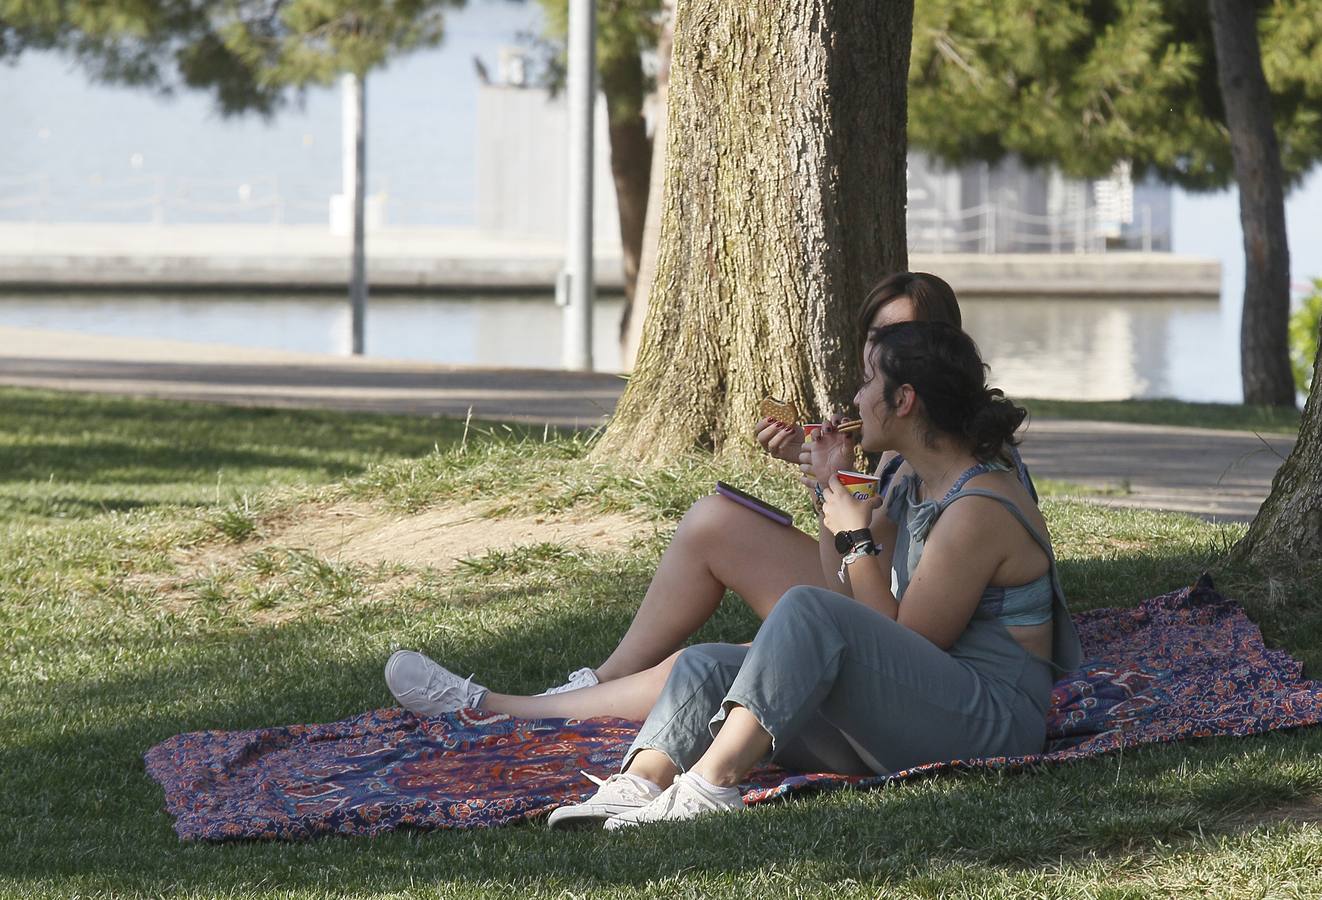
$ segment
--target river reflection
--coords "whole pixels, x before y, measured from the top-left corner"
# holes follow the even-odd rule
[[[1240,394],[1236,337],[1216,301],[1166,300],[1134,301],[994,298],[962,300],[966,327],[975,338],[992,368],[991,380],[1013,396],[1088,399],[1163,397],[1200,401],[1239,402]],[[185,296],[52,294],[30,296],[0,295],[0,322],[7,325],[119,336],[185,340],[307,352],[338,353],[346,349],[349,317],[346,299],[339,295],[275,296],[189,295]],[[537,296],[374,297],[370,300],[366,345],[368,356],[479,366],[553,368],[560,364],[562,315],[549,297]],[[614,297],[599,300],[594,317],[594,360],[599,370],[619,370],[616,336],[622,300]]]
[[[1144,301],[1017,299],[998,298],[961,301],[965,327],[978,342],[991,369],[991,380],[1012,396],[1090,400],[1167,397],[1193,401],[1239,402],[1241,398],[1237,343],[1233,322],[1228,328],[1217,301],[1181,300],[1148,300]]]

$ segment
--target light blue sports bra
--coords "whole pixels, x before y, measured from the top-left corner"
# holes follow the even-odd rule
[[[987,586],[980,599],[974,616],[997,619],[1006,626],[1028,626],[1044,624],[1052,620],[1055,591],[1055,562],[1050,546],[1030,523],[1016,505],[1007,498],[993,492],[977,489],[962,490],[972,477],[991,471],[1009,471],[1009,467],[993,462],[976,464],[961,474],[941,500],[917,501],[918,479],[911,474],[895,485],[888,502],[887,515],[899,525],[893,559],[898,584],[897,599],[902,596],[918,566],[927,537],[936,520],[950,504],[964,496],[981,496],[997,500],[1018,519],[1047,555],[1049,562],[1048,572],[1028,583],[1009,587]]]

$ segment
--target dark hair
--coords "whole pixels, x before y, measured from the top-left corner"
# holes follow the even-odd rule
[[[902,297],[907,297],[912,301],[917,321],[942,322],[962,329],[962,316],[954,291],[946,281],[930,273],[900,272],[888,276],[871,289],[864,300],[859,315],[859,336],[865,338],[878,311],[887,304]]]
[[[926,439],[930,445],[936,430],[970,442],[973,455],[984,462],[998,455],[1004,446],[1018,444],[1014,434],[1027,415],[1026,410],[1009,401],[1000,389],[986,387],[987,368],[974,341],[959,328],[940,322],[905,322],[869,330],[868,341],[874,355],[875,372],[885,379],[883,397],[888,408],[895,409],[895,393],[902,384],[911,385],[921,401],[930,429]]]

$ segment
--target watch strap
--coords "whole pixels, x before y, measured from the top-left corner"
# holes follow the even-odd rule
[[[837,532],[834,537],[834,544],[836,551],[842,554],[847,553],[862,544],[874,544],[874,539],[870,529],[864,528],[854,530]]]

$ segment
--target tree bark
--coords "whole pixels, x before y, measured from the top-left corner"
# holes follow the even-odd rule
[[[1284,209],[1282,164],[1271,109],[1270,95],[1262,65],[1257,22],[1258,4],[1239,0],[1209,0],[1219,85],[1225,111],[1239,196],[1245,255],[1245,283],[1241,327],[1241,363],[1244,403],[1295,407],[1295,389],[1289,363],[1288,334],[1290,268]]]
[[[637,276],[632,294],[627,297],[620,324],[621,368],[627,372],[634,368],[649,304],[651,284],[655,275],[662,215],[667,139],[668,104],[667,100],[674,30],[674,0],[662,0],[663,25],[658,39],[657,54],[659,63],[655,81],[654,106],[654,125],[651,146],[651,161],[648,186],[648,196]]]
[[[793,401],[810,416],[847,406],[858,384],[859,370],[854,315],[868,288],[886,272],[905,269],[906,84],[913,11],[912,0],[749,0],[736,4],[681,1],[677,4],[668,114],[667,172],[658,262],[637,365],[596,454],[648,465],[702,446],[720,453],[749,452],[760,399],[769,394]]]
[[[621,243],[625,297],[625,311],[621,329],[623,333],[636,290],[647,206],[653,142],[647,133],[643,109],[646,96],[646,82],[639,53],[634,52],[603,59],[599,68],[602,89],[607,103],[611,171],[616,194]]]
[[[1322,560],[1322,348],[1314,363],[1311,389],[1303,414],[1299,436],[1293,450],[1274,478],[1271,493],[1260,509],[1246,534],[1233,550],[1236,556],[1253,562],[1263,571],[1273,571],[1283,564],[1292,568]]]

